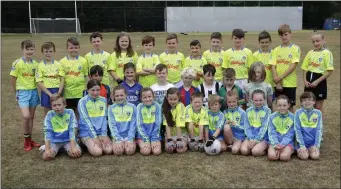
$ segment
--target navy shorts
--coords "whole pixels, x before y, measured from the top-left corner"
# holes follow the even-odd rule
[[[72,99],[66,99],[66,108],[73,109],[73,108],[77,108],[79,100],[81,99],[79,98],[74,98]]]
[[[41,91],[41,106],[47,108],[51,108],[50,99],[50,97],[43,91]],[[59,88],[47,88],[48,92],[49,91],[53,94],[59,93],[58,92]]]
[[[276,97],[277,97],[282,94],[287,96],[289,99],[291,106],[297,105],[296,104],[296,87],[283,87],[283,90],[277,90],[275,87],[275,93]]]

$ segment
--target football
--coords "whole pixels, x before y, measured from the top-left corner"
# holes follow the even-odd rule
[[[221,149],[221,142],[220,144],[219,140],[214,140],[213,144],[211,146],[207,147],[206,143],[204,147],[206,153],[209,155],[218,155],[220,153]],[[207,141],[206,142],[207,144]]]

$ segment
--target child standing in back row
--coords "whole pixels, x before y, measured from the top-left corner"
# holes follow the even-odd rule
[[[161,63],[167,66],[169,74],[168,81],[169,82],[177,87],[179,87],[183,85],[183,84],[181,80],[180,74],[184,67],[184,64],[185,58],[183,54],[177,50],[178,43],[178,39],[176,34],[169,34],[166,39],[167,49],[166,51],[161,54],[159,58]]]
[[[271,57],[270,63],[272,66],[273,79],[276,87],[275,90],[275,96],[279,96],[280,94],[284,94],[289,98],[291,106],[290,107],[290,111],[294,114],[294,107],[296,103],[296,92],[297,82],[296,67],[300,60],[300,47],[290,42],[292,36],[290,26],[285,24],[279,26],[278,33],[282,42],[282,44],[274,49],[273,54]]]
[[[303,78],[305,87],[303,91],[309,91],[313,93],[317,99],[315,106],[323,113],[323,103],[326,98],[327,100],[327,79],[332,73],[334,69],[333,62],[333,56],[331,52],[325,47],[324,35],[320,32],[316,32],[312,34],[312,39],[314,50],[309,51],[305,58],[301,67],[304,71],[303,72]]]
[[[38,67],[38,71],[36,75],[36,82],[38,83],[38,87],[41,89],[41,106],[44,107],[44,115],[45,117],[47,113],[50,109],[51,111],[50,97],[53,95],[61,96],[63,91],[64,85],[64,78],[65,74],[60,63],[58,61],[54,60],[53,56],[55,52],[55,45],[51,42],[47,42],[42,45],[41,50],[43,54],[44,52],[44,60],[39,63]]]
[[[11,84],[16,95],[16,100],[19,106],[23,119],[24,145],[24,150],[28,151],[32,150],[32,147],[39,147],[40,145],[32,140],[31,136],[33,125],[34,116],[37,105],[39,105],[39,99],[38,92],[36,86],[35,75],[38,67],[38,63],[32,59],[35,51],[35,47],[34,43],[30,40],[26,40],[21,43],[21,47],[23,56],[12,63],[12,68],[10,73],[11,77]]]

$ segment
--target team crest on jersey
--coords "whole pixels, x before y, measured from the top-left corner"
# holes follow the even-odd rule
[[[102,106],[100,106],[100,110],[103,111],[104,107]]]
[[[33,67],[32,72],[35,73],[36,69],[34,68]]]
[[[155,112],[151,112],[151,115],[154,116],[155,116]]]
[[[290,125],[288,125],[287,124],[286,129],[289,129],[290,127]]]
[[[238,117],[236,117],[236,121],[239,121],[240,118]]]
[[[179,60],[175,61],[178,63],[176,64],[180,64],[181,61]]]
[[[186,118],[189,118],[189,114],[186,114]]]
[[[67,120],[66,118],[66,123],[69,123],[70,121],[69,117]]]
[[[219,58],[219,62],[222,63],[223,61],[223,59],[221,58]]]
[[[82,68],[82,66],[80,66],[79,65],[78,70],[81,70]]]
[[[313,122],[317,122],[317,118],[313,118]]]
[[[59,72],[59,69],[56,69],[56,72]]]
[[[264,119],[264,117],[260,117],[260,120],[263,121]]]
[[[203,68],[203,65],[200,65],[200,68]]]
[[[102,63],[105,64],[106,64],[106,60],[103,60]]]
[[[36,74],[37,79],[39,76],[38,71]]]
[[[242,58],[242,60],[246,60],[246,56],[244,55]]]
[[[128,117],[129,116],[132,114],[129,112],[126,113]]]
[[[291,53],[287,56],[290,58],[292,58],[292,54]]]
[[[323,58],[321,57],[317,60],[320,62],[322,62]]]

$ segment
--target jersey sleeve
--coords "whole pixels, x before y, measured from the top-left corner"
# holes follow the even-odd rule
[[[222,114],[219,114],[219,119],[216,125],[215,126],[216,129],[223,129],[225,122],[225,118],[224,114],[220,113]]]
[[[36,78],[36,82],[42,82],[43,80],[43,67],[39,62],[38,69],[35,76]]]
[[[135,52],[134,51],[133,59],[135,66],[137,63],[137,61],[139,57],[137,53]]]
[[[249,68],[250,68],[252,64],[254,61],[253,55],[251,50],[248,50],[247,53],[247,64]]]
[[[292,63],[299,63],[301,54],[300,47],[296,45],[296,47],[293,53],[293,56]]]
[[[190,59],[191,58],[187,57],[184,62],[184,68],[190,67]]]
[[[273,119],[275,118],[275,115],[271,115],[270,118],[268,128],[268,133],[270,144],[274,147],[279,143],[278,138],[278,133],[277,135],[276,129],[273,123]]]
[[[155,103],[156,109],[155,116],[155,118],[156,116],[155,121],[153,129],[151,138],[151,142],[155,142],[160,140],[160,131],[162,120],[162,113],[160,105],[157,103]]]
[[[315,147],[320,148],[321,141],[322,137],[323,125],[322,114],[319,110],[318,119],[318,123],[316,129],[315,141],[314,146],[317,146]]]
[[[267,91],[267,96],[273,96],[273,90],[270,84],[267,84],[266,93]]]
[[[90,118],[87,111],[85,104],[82,100],[83,99],[81,99],[78,104],[78,107],[77,108],[79,113],[80,119],[83,119],[85,124],[88,128],[89,130],[89,134],[91,138],[96,138],[97,136],[96,132],[93,125],[92,124],[90,120]]]
[[[83,58],[83,70],[84,76],[88,76],[89,74],[89,67],[87,59]]]
[[[117,60],[116,55],[117,54],[113,53],[110,55],[110,59],[111,59],[108,65],[108,71],[112,71],[110,70],[115,71],[117,70]]]
[[[65,73],[63,68],[61,64],[59,62],[58,71],[58,75],[62,77],[65,77]]]
[[[176,127],[185,127],[185,108],[183,104],[179,104],[181,105],[178,105],[176,111],[177,111],[176,114],[176,120],[175,118]]]
[[[128,139],[128,141],[133,142],[135,137],[136,131],[136,108],[137,107],[133,106],[133,112],[131,120],[129,124]]]
[[[111,136],[115,141],[116,142],[121,142],[122,140],[122,138],[119,133],[117,127],[118,126],[116,121],[115,118],[115,117],[112,110],[113,110],[114,106],[110,106],[108,112],[108,119],[109,127],[111,135]]]
[[[334,63],[333,56],[332,52],[330,52],[329,50],[324,53],[325,55],[325,56],[324,62],[326,70],[334,70]]]
[[[101,136],[107,136],[108,134],[107,135],[108,122],[107,120],[108,110],[107,106],[103,107],[105,108],[105,119],[103,119],[101,130]],[[107,99],[105,98],[103,98],[105,102],[106,105],[107,103]]]
[[[263,140],[263,139],[265,135],[268,130],[268,127],[270,115],[271,110],[268,108],[267,108],[265,117],[263,119],[262,124],[257,136],[256,135],[256,140],[260,141]]]
[[[275,66],[277,62],[277,49],[279,48],[275,48],[271,54],[269,62],[270,65],[274,65]]]
[[[245,116],[244,127],[244,131],[246,136],[248,140],[253,140],[255,136],[254,135],[252,131],[252,130],[249,119],[248,118],[249,111],[247,111]]]
[[[143,71],[143,67],[142,62],[143,58],[144,57],[140,56],[137,61],[136,66],[136,71],[137,73]]]
[[[155,67],[154,68],[159,64],[161,63],[160,59],[158,55],[154,55],[156,56],[153,56],[154,64],[155,62]]]
[[[203,109],[205,110],[201,112],[201,116],[199,121],[199,125],[204,125],[202,126],[209,125],[208,112],[206,108]]]
[[[301,123],[299,117],[299,113],[301,112],[296,111],[294,121],[294,126],[296,139],[298,143],[299,146],[301,147],[305,147],[305,143],[303,137]]]
[[[76,132],[76,128],[77,122],[75,114],[73,110],[71,110],[70,113],[70,120],[68,128],[69,130],[69,136],[70,140],[76,140],[76,135],[75,137]]]
[[[52,138],[52,130],[53,132],[51,121],[51,114],[49,113],[48,112],[46,116],[45,116],[43,129],[44,135],[44,136],[45,141],[50,141]]]
[[[143,141],[146,142],[150,142],[150,140],[143,127],[143,123],[142,112],[143,105],[141,104],[140,103],[137,107],[137,108],[136,125],[138,133],[141,135]]]
[[[18,64],[19,62],[19,60],[18,60],[14,62],[13,61],[11,70],[10,74],[11,76],[18,77],[20,68],[20,64]]]
[[[305,57],[303,62],[301,66],[301,70],[302,69],[306,71],[308,70],[309,62],[309,60],[311,52],[310,50]]]

